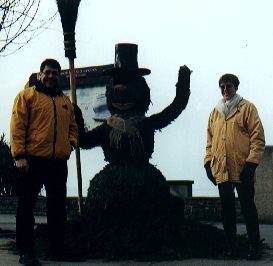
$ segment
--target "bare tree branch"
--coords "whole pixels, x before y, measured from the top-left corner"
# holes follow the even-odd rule
[[[46,29],[47,29],[50,24],[56,17],[57,11],[49,17],[43,18],[38,12],[40,8],[41,0],[1,0],[0,3],[0,56],[6,56],[11,54],[19,50],[36,36]]]

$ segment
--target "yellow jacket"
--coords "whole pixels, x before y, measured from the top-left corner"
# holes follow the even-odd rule
[[[227,115],[226,119],[216,108],[211,112],[208,123],[207,137],[206,154],[204,161],[204,164],[211,160],[211,168],[213,176],[216,180],[217,184],[228,181],[235,182],[240,182],[240,174],[245,163],[248,162],[259,164],[264,152],[265,144],[264,132],[262,124],[255,106],[247,100],[243,99],[236,108]]]
[[[19,93],[15,99],[12,114],[10,129],[10,137],[11,151],[14,158],[20,158],[28,155],[46,158],[67,159],[70,157],[71,149],[71,145],[75,147],[77,144],[77,126],[75,121],[73,105],[71,103],[68,97],[62,94],[54,97],[51,97],[37,90],[35,86],[29,87],[27,83],[24,90]]]

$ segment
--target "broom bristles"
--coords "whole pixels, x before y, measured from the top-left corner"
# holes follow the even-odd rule
[[[78,8],[81,0],[56,0],[57,4],[58,10],[60,14],[63,30],[65,32],[74,32],[77,18],[78,12]]]
[[[69,58],[76,58],[75,37],[75,32],[74,34],[78,13],[78,8],[81,0],[56,0],[57,5],[59,13],[60,13],[61,21],[63,29],[64,37],[65,52],[65,56]]]

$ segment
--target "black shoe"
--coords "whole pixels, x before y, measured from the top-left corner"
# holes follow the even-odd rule
[[[248,254],[247,255],[247,260],[260,260],[261,258],[261,253],[260,249],[256,248],[251,248]]]
[[[19,263],[21,264],[31,266],[39,266],[41,265],[38,259],[33,255],[26,253],[21,255],[20,254]]]

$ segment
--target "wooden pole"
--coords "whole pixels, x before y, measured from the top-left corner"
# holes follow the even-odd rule
[[[69,62],[70,78],[70,82],[71,96],[72,102],[73,104],[77,104],[76,86],[75,69],[74,64],[74,60],[73,58],[69,58]]]
[[[65,57],[69,58],[70,79],[71,99],[73,104],[77,104],[76,87],[75,69],[74,64],[74,59],[76,58],[75,33],[75,27],[77,19],[78,12],[78,8],[81,0],[56,0],[57,5],[61,20],[63,29]],[[80,150],[78,145],[75,150],[76,158],[77,169],[78,191],[78,199],[79,213],[82,214],[82,176],[81,171]]]
[[[81,167],[80,150],[78,146],[77,146],[75,150],[76,160],[77,171],[78,191],[78,201],[79,213],[82,214],[82,207],[83,203],[82,196],[82,178]],[[76,85],[75,70],[74,64],[74,60],[73,58],[69,58],[69,62],[70,78],[70,86],[72,103],[77,105]]]

